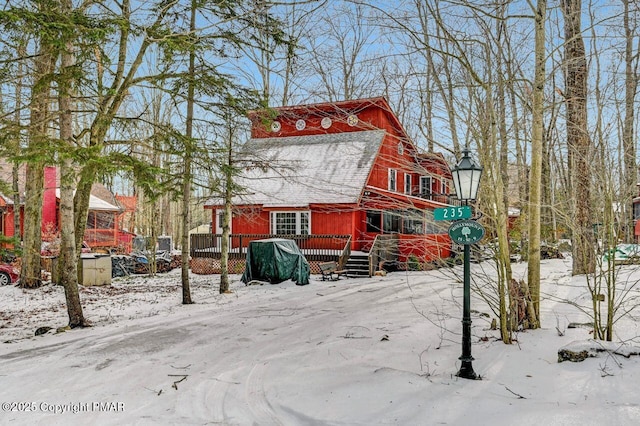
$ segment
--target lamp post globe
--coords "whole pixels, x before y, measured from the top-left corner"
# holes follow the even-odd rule
[[[451,171],[457,197],[460,200],[467,203],[476,199],[479,187],[479,184],[483,168],[476,164],[470,156],[470,150],[466,147],[462,152],[463,156],[453,169]]]
[[[472,361],[474,360],[471,354],[471,330],[470,303],[470,244],[464,244],[464,252],[463,263],[464,267],[463,278],[463,299],[462,340],[462,354],[459,358],[461,365],[460,369],[456,375],[462,378],[477,380],[481,378],[473,371]],[[476,199],[479,187],[480,180],[482,173],[482,167],[476,164],[470,156],[469,148],[465,148],[462,152],[462,157],[455,167],[451,171],[457,197],[460,200],[465,204]]]

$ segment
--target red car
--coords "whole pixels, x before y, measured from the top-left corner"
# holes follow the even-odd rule
[[[16,282],[19,278],[19,272],[16,268],[9,264],[0,264],[0,285],[7,285]]]

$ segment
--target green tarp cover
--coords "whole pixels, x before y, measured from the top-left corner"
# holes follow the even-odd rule
[[[241,279],[246,284],[253,280],[265,281],[276,284],[284,281],[290,279],[298,285],[305,285],[309,283],[310,269],[309,264],[293,240],[275,238],[271,239],[251,241],[247,251],[245,271]]]

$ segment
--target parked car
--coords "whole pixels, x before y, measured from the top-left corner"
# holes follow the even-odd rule
[[[0,285],[7,285],[16,282],[19,278],[19,273],[18,269],[13,266],[9,264],[4,264],[0,264]]]

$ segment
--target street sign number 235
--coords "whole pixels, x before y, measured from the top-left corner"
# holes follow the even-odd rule
[[[471,206],[460,206],[458,207],[450,207],[434,209],[434,220],[451,220],[466,219],[471,217]]]

